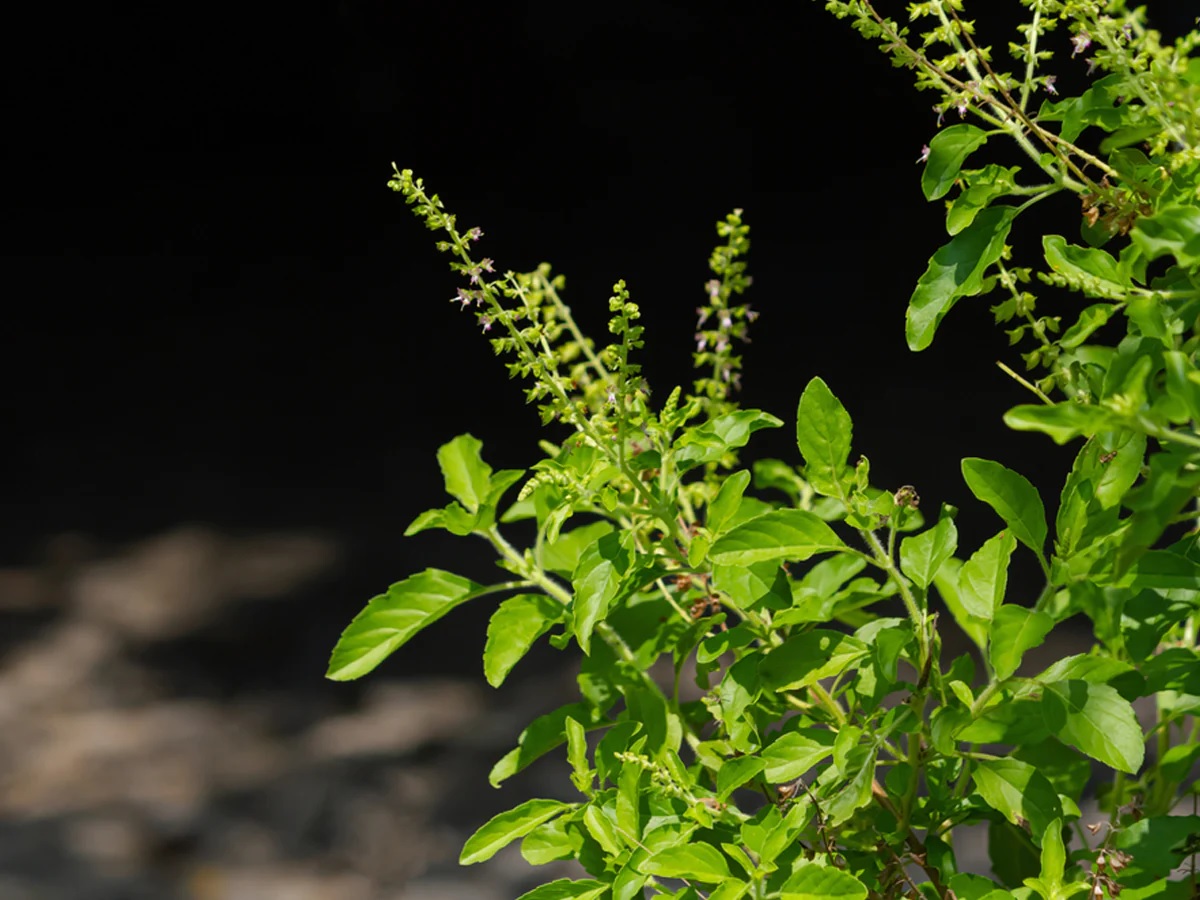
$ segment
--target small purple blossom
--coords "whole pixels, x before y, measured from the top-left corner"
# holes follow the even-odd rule
[[[617,406],[617,400],[614,389],[610,387],[607,393],[606,401],[609,405],[613,406]]]
[[[1122,31],[1124,35],[1127,42],[1132,40],[1133,34],[1133,30],[1131,24],[1127,23],[1122,26]]]
[[[945,110],[937,106],[932,108],[937,114],[937,126],[940,127],[942,126],[945,113]]]
[[[1071,42],[1074,48],[1073,57],[1086,50],[1091,44],[1091,39],[1089,34],[1085,31],[1081,30],[1071,38]]]
[[[1086,60],[1088,64],[1087,75],[1092,75],[1095,70],[1098,63],[1097,59],[1093,57]]]
[[[482,326],[483,333],[490,331],[492,324],[492,320],[489,315],[484,314],[479,317],[479,321]]]
[[[720,323],[721,328],[726,329],[731,329],[733,324],[732,319],[728,312],[726,312],[721,316]]]
[[[718,297],[721,284],[717,279],[711,279],[705,285],[707,292],[712,299],[716,299]]]
[[[701,334],[697,334],[695,337],[697,342],[697,352],[703,352],[707,345],[707,339],[705,335]]]
[[[748,304],[744,307],[745,311],[745,316],[748,322],[754,322],[759,317],[760,313],[756,310],[752,309]]]
[[[930,146],[927,144],[922,146],[920,156],[916,162],[918,163],[927,162],[929,158],[931,150]]]
[[[483,235],[482,229],[478,227],[472,227],[465,235],[472,241],[478,241]]]
[[[720,337],[714,347],[715,352],[720,353],[724,352],[729,346],[727,341],[724,337]]]
[[[451,299],[451,302],[459,302],[462,308],[466,308],[475,299],[474,292],[461,287],[457,289],[457,296]]]
[[[697,307],[696,312],[698,316],[698,327],[703,327],[711,312],[711,310],[705,307]]]
[[[968,108],[967,101],[959,99],[956,107],[961,119],[962,118],[965,118],[965,114]]]
[[[1053,75],[1046,76],[1044,84],[1046,91],[1052,95],[1057,95],[1057,90],[1055,86],[1057,78]]]

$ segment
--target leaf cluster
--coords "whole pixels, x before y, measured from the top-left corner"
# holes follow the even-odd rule
[[[493,261],[472,255],[479,229],[463,230],[407,169],[390,182],[434,231],[467,285],[457,293],[548,423],[568,426],[527,470],[492,470],[474,436],[460,434],[437,452],[449,504],[417,515],[407,533],[438,529],[487,541],[506,577],[487,586],[434,568],[409,577],[371,600],[337,641],[327,675],[340,681],[364,676],[432,623],[466,602],[495,602],[482,659],[487,682],[499,688],[538,640],[581,650],[577,700],[533,720],[490,773],[497,786],[553,750],[565,751],[577,800],[532,798],[484,823],[462,849],[462,864],[481,863],[514,841],[530,864],[577,859],[589,877],[545,883],[525,898],[926,898],[980,900],[1195,896],[1195,880],[1179,870],[1200,848],[1200,816],[1185,813],[1200,749],[1200,556],[1194,524],[1200,487],[1200,161],[1196,149],[1200,64],[1195,33],[1168,46],[1122,0],[1021,0],[1030,15],[1005,50],[1014,70],[1003,70],[959,0],[909,3],[904,27],[866,0],[825,4],[939,95],[937,113],[961,119],[936,131],[923,153],[922,192],[946,208],[947,243],[935,252],[908,302],[907,341],[921,351],[960,299],[998,294],[991,312],[1023,353],[1034,382],[1001,365],[1040,401],[1011,408],[1004,421],[1078,448],[1053,505],[1023,475],[992,459],[962,459],[964,487],[996,515],[997,532],[977,547],[960,547],[953,507],[927,508],[914,486],[874,484],[868,459],[855,451],[852,415],[822,378],[807,382],[795,412],[796,457],[741,466],[738,455],[758,429],[782,427],[784,420],[733,401],[752,309],[744,303],[748,230],[739,209],[721,221],[695,340],[699,379],[655,404],[640,370],[641,314],[623,281],[609,299],[611,343],[600,350],[578,330],[549,267],[495,277]],[[1077,239],[1046,233],[1035,265],[1017,265],[1008,238],[1030,205],[1065,191],[1078,196]],[[1062,34],[1100,76],[1079,96],[1058,96],[1052,66]],[[1033,666],[1029,651],[1082,622],[1094,637],[1089,651]],[[956,837],[970,825],[987,826],[990,873],[963,872]],[[1012,591],[1008,572],[1019,554],[1036,564],[1044,583],[1036,598]],[[984,146],[1016,148],[1016,163],[969,165]],[[943,654],[949,628],[964,634],[971,652]],[[520,546],[510,538],[518,521],[534,536]],[[1105,820],[1083,812],[1093,793]]]

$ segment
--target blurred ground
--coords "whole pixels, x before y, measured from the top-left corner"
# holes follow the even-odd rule
[[[304,614],[302,600],[337,562],[340,548],[326,537],[296,534],[233,536],[202,528],[182,528],[128,546],[100,551],[83,538],[68,535],[51,542],[40,566],[0,570],[0,897],[4,900],[318,900],[458,900],[506,900],[563,871],[530,870],[514,851],[476,868],[458,868],[457,853],[468,833],[487,817],[533,794],[552,797],[566,789],[565,778],[550,763],[497,792],[485,780],[490,765],[512,746],[522,726],[573,689],[571,677],[533,679],[497,695],[480,680],[370,678],[360,686],[321,684],[319,668],[309,680],[252,678],[254,659],[232,659],[221,649],[255,646],[238,631],[256,627],[260,642],[274,640],[263,623]]]

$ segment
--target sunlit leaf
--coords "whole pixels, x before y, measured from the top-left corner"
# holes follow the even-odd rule
[[[423,629],[437,621],[457,606],[480,595],[486,588],[466,578],[438,569],[429,569],[391,586],[387,592],[372,599],[344,630],[332,653],[325,677],[339,681],[353,680],[368,673]]]

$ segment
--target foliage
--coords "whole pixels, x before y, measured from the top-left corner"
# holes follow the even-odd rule
[[[531,799],[483,824],[462,850],[463,864],[481,863],[515,840],[530,863],[576,858],[590,878],[549,882],[525,897],[826,898],[902,897],[1025,898],[1196,896],[1194,875],[1178,869],[1200,847],[1191,771],[1200,752],[1200,657],[1197,653],[1200,559],[1193,523],[1200,472],[1200,63],[1197,32],[1168,44],[1121,0],[1020,0],[1028,12],[1015,40],[996,50],[983,42],[960,0],[909,3],[904,26],[865,0],[826,4],[935,94],[940,128],[922,151],[924,196],[945,203],[948,241],[934,253],[908,304],[908,344],[924,350],[958,300],[987,295],[1031,374],[1015,376],[1038,400],[1009,410],[1005,422],[1079,447],[1056,504],[1046,502],[1025,477],[994,460],[963,459],[965,486],[998,515],[1000,531],[977,548],[960,546],[951,508],[927,516],[914,488],[873,485],[867,459],[853,455],[851,414],[819,377],[801,392],[795,422],[799,461],[738,462],[753,433],[785,421],[734,403],[741,362],[734,352],[756,315],[743,301],[748,230],[738,210],[721,222],[696,334],[697,381],[655,405],[636,361],[643,342],[638,307],[621,281],[609,301],[611,342],[601,348],[579,332],[550,268],[501,275],[472,249],[480,230],[464,230],[412,172],[397,170],[391,184],[435,232],[466,282],[456,293],[548,424],[568,430],[528,471],[492,471],[473,436],[459,435],[437,453],[451,503],[417,516],[407,533],[436,528],[487,540],[512,578],[489,586],[434,569],[407,578],[370,602],[337,642],[328,677],[358,678],[458,604],[499,596],[484,650],[484,675],[498,687],[537,640],[581,647],[580,700],[533,721],[490,776],[494,785],[564,745],[579,800]],[[1030,206],[1066,192],[1079,198],[1078,237],[1043,234],[1041,261],[1018,266],[1007,240]],[[1090,623],[1092,649],[1034,672],[1024,656],[1072,618]],[[959,871],[955,834],[977,822],[988,825],[991,875]],[[1007,591],[1010,560],[1029,553],[1046,579],[1032,605]],[[1094,80],[1077,96],[1059,95],[1052,65],[1085,67]],[[944,659],[943,633],[958,626],[979,653]],[[516,547],[503,531],[518,520],[531,524],[530,546]],[[1085,822],[1079,804],[1093,790],[1108,817]],[[1015,148],[1015,163],[988,155]]]

